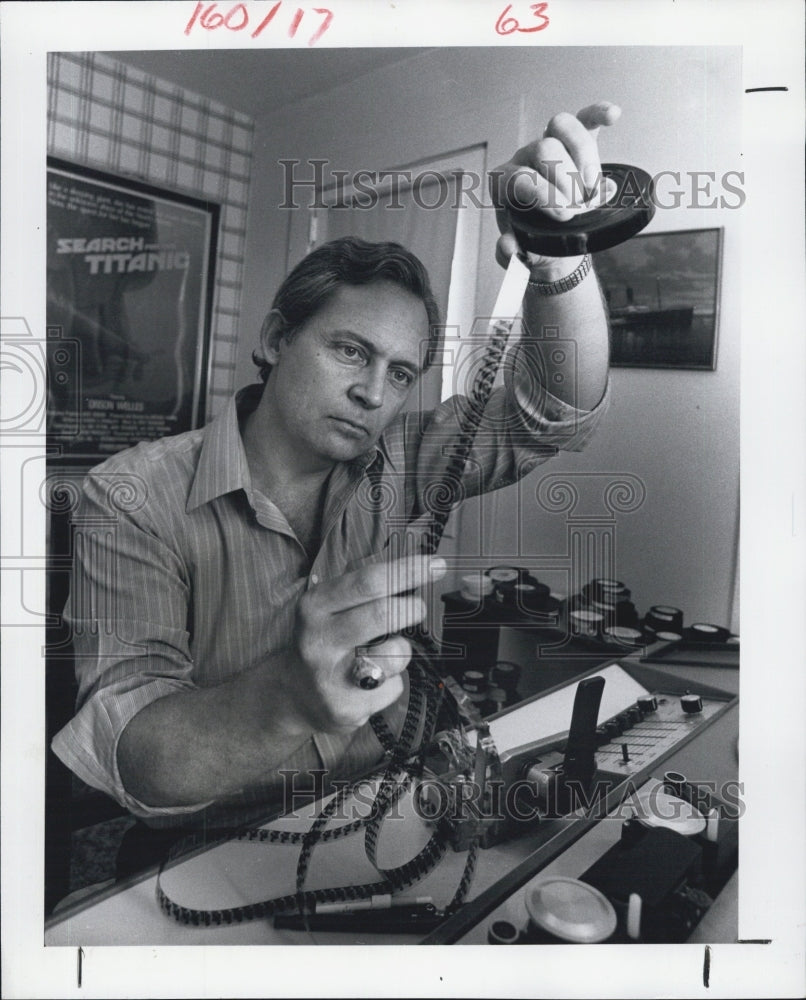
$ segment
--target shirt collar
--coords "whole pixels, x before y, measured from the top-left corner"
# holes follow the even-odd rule
[[[239,417],[243,417],[257,405],[263,388],[259,383],[245,387],[230,398],[225,408],[206,428],[196,471],[186,506],[188,512],[214,499],[239,489],[250,490],[251,480],[239,428]]]
[[[242,489],[249,495],[251,488],[251,478],[238,423],[257,406],[264,388],[263,384],[252,384],[240,390],[230,398],[225,408],[206,428],[198,463],[186,506],[187,512],[228,493]],[[382,457],[379,447],[374,447],[345,465],[357,472],[364,472]]]

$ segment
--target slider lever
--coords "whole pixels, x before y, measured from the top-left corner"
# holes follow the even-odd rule
[[[580,681],[576,692],[563,763],[557,774],[555,789],[555,807],[561,816],[576,810],[580,798],[586,800],[593,781],[596,765],[595,752],[597,744],[596,730],[602,694],[605,682],[600,675]]]
[[[582,680],[577,687],[564,757],[563,772],[566,780],[573,780],[581,783],[587,788],[591,783],[595,770],[595,752],[597,745],[596,730],[601,699],[605,683],[604,677],[595,676]]]

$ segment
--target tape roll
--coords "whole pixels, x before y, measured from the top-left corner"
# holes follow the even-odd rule
[[[693,623],[689,628],[684,631],[684,637],[690,640],[702,642],[725,643],[730,637],[730,633],[728,629],[708,623]]]
[[[493,686],[503,689],[508,694],[513,693],[517,686],[521,672],[521,668],[517,663],[510,661],[497,661],[491,671],[491,682]]]
[[[682,616],[683,612],[678,608],[670,606],[660,605],[653,605],[650,610],[658,614],[668,616],[670,615],[674,617]]]
[[[662,605],[655,605],[650,608],[645,617],[645,626],[656,632],[663,630],[673,632],[680,632],[683,627],[683,611],[678,608]]]
[[[603,600],[612,603],[628,600],[631,596],[631,592],[622,581],[610,578],[596,578],[582,587],[582,593],[590,599]]]
[[[477,602],[493,593],[493,582],[487,575],[477,574],[470,574],[461,577],[460,595],[467,600]]]
[[[604,628],[604,616],[597,612],[589,610],[577,610],[569,612],[569,625],[572,634],[583,637],[596,638],[601,636]]]
[[[592,599],[590,602],[590,609],[599,613],[606,617],[614,618],[616,613],[616,605],[610,602],[596,599]]]
[[[607,641],[620,645],[639,646],[643,643],[643,635],[641,631],[634,628],[615,625],[604,629],[604,636]]]
[[[522,571],[516,567],[503,565],[492,567],[486,570],[486,574],[495,585],[499,585],[503,583],[508,583],[515,584],[521,580]]]
[[[480,695],[482,699],[487,688],[487,681],[485,676],[481,671],[475,670],[467,670],[462,673],[460,682],[462,689],[468,693],[471,697]]]
[[[550,591],[547,585],[535,582],[533,583],[519,583],[515,585],[513,595],[517,606],[527,611],[538,611],[543,610],[547,607]]]
[[[649,174],[633,166],[617,163],[606,163],[602,165],[602,174],[616,184],[616,193],[606,204],[582,213],[570,220],[562,222],[551,219],[535,206],[509,210],[510,223],[521,247],[525,251],[557,257],[582,255],[607,249],[625,241],[643,229],[654,217],[653,182]]]
[[[621,591],[626,589],[623,582],[613,578],[595,578],[591,581],[593,586],[602,589]]]

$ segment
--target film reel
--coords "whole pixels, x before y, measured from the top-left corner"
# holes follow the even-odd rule
[[[532,207],[521,210],[510,208],[509,214],[514,232],[523,250],[554,257],[582,255],[607,249],[625,241],[643,229],[654,217],[653,182],[649,174],[634,166],[616,163],[604,163],[601,172],[616,183],[616,193],[606,204],[583,213],[571,220],[562,222],[551,219],[539,209]]]

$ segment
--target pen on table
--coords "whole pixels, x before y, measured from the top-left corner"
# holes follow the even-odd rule
[[[412,898],[394,898],[388,894],[374,895],[366,900],[361,900],[317,903],[314,911],[318,914],[332,913],[348,913],[369,910],[382,910],[394,908],[424,907],[433,904],[432,896],[423,896]]]
[[[300,914],[276,915],[273,924],[276,929],[323,931],[351,931],[359,933],[407,933],[427,932],[440,924],[445,915],[436,909],[429,896],[410,899],[376,901],[374,907],[371,900],[318,904],[315,911],[304,916]]]

